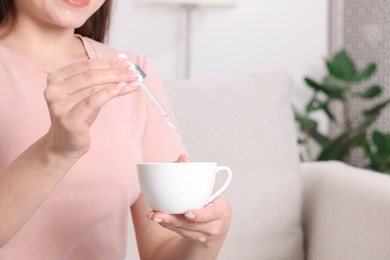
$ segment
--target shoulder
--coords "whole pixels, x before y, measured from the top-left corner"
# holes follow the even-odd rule
[[[87,37],[80,36],[88,53],[90,57],[95,58],[103,58],[116,57],[119,53],[124,53],[128,56],[131,61],[137,64],[141,65],[145,64],[146,60],[147,59],[143,56],[139,55],[126,51],[120,49],[114,48],[106,44],[99,42]]]

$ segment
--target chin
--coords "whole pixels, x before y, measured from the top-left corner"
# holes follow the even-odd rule
[[[64,28],[78,28],[82,26],[90,17],[93,14],[88,14],[77,12],[62,12],[50,18],[47,21],[53,25]]]
[[[46,21],[63,28],[78,28],[82,26],[103,4],[105,0],[87,0],[88,4],[84,7],[80,8],[73,7],[68,5],[64,0],[60,0],[54,4],[51,2],[53,8],[46,8]],[[57,5],[58,3],[61,5]]]
[[[67,21],[60,21],[56,20],[58,21],[52,21],[47,24],[47,26],[52,28],[55,29],[55,28],[62,29],[60,28],[67,29],[76,29],[82,26],[86,21],[71,21],[73,22]]]

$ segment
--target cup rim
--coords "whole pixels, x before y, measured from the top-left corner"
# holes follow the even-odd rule
[[[137,165],[168,165],[185,164],[204,164],[202,165],[209,164],[213,164],[217,165],[217,163],[215,162],[196,162],[192,161],[190,162],[149,162],[141,163],[137,163]]]

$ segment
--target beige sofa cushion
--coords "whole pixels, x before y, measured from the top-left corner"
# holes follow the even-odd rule
[[[232,168],[233,174],[233,182],[226,192],[231,202],[233,210],[233,219],[230,232],[219,259],[272,260],[287,260],[303,259],[302,246],[302,233],[300,225],[301,191],[301,180],[298,174],[298,156],[295,131],[290,103],[291,88],[289,75],[283,72],[260,72],[251,74],[237,75],[216,79],[201,79],[188,81],[180,80],[165,81],[165,86],[192,161],[214,161]]]
[[[347,165],[343,163],[334,161],[335,162],[310,162],[302,163],[300,168],[304,178],[304,200],[303,215],[307,249],[306,255],[308,260],[386,260],[390,259],[390,179],[387,174],[381,174]]]

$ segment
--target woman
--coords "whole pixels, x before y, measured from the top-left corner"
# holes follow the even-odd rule
[[[215,259],[227,233],[231,215],[229,203],[222,196],[202,209],[189,211],[182,215],[169,215],[151,210],[142,198],[136,177],[135,163],[143,161],[187,161],[180,137],[166,123],[158,112],[138,88],[136,71],[129,70],[131,63],[138,63],[147,73],[147,84],[154,87],[153,91],[162,101],[167,102],[159,79],[148,61],[140,56],[128,54],[130,60],[116,58],[120,52],[102,44],[108,27],[111,1],[97,0],[1,0],[0,11],[0,100],[0,260],[13,259],[123,259],[126,254],[126,238],[129,209],[132,215],[141,259]]]

